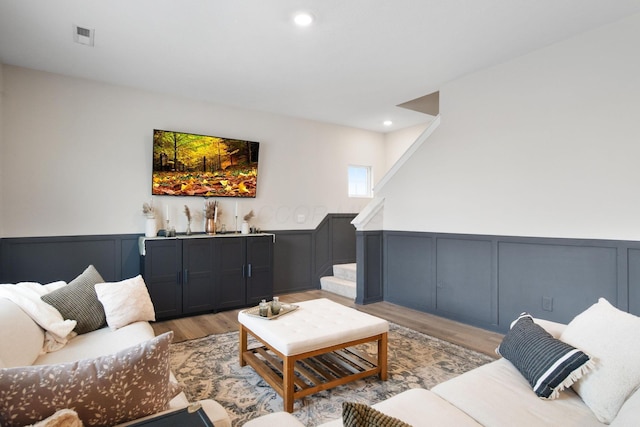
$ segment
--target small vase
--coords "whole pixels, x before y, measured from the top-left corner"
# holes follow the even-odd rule
[[[156,237],[157,235],[157,230],[156,221],[155,217],[147,217],[145,224],[145,237]]]
[[[192,233],[190,226],[190,221],[188,221],[187,226],[185,233],[187,235],[191,235]]]
[[[249,234],[249,225],[247,221],[243,221],[241,225],[241,234]]]
[[[205,232],[210,235],[216,234],[215,225],[215,220],[212,218],[206,218],[205,223]]]
[[[259,315],[262,317],[268,317],[269,307],[268,303],[264,299],[260,302],[259,307]]]
[[[271,311],[273,315],[278,315],[281,309],[281,305],[279,301],[279,297],[274,296],[272,301],[271,304]]]

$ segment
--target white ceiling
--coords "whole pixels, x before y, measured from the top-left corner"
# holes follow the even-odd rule
[[[227,105],[276,113],[384,132],[426,122],[425,115],[395,106],[440,89],[444,83],[476,70],[488,67],[586,31],[640,12],[640,0],[0,0],[0,62],[9,64],[161,92]],[[95,29],[95,47],[73,43],[72,24]],[[292,13],[299,10],[309,10],[317,20],[310,28],[295,28],[290,21]],[[386,129],[381,122],[386,119],[393,120],[394,126]]]

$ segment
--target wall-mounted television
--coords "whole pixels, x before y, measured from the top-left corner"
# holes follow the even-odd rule
[[[153,130],[153,156],[152,195],[216,197],[256,197],[259,146],[258,142],[164,130]]]

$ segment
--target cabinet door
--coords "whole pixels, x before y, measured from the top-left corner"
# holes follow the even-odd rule
[[[214,250],[213,239],[203,238],[185,239],[182,243],[182,258],[183,304],[183,312],[186,314],[213,310],[215,297],[214,292],[214,277],[213,273],[214,257]]]
[[[149,291],[151,299],[153,303],[157,319],[177,316],[182,314],[182,290],[180,276],[181,267],[180,262],[180,243],[176,240],[172,239],[170,240],[150,240],[146,241],[146,254],[144,258],[143,271],[143,276]]]
[[[245,306],[246,296],[245,274],[246,270],[245,264],[246,238],[230,237],[214,238],[215,264],[215,309],[221,309]]]
[[[258,303],[263,299],[269,300],[273,295],[273,238],[270,236],[247,237],[247,305],[254,305]]]

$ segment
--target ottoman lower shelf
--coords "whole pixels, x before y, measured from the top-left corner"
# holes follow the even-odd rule
[[[387,333],[380,334],[319,349],[295,355],[285,355],[273,349],[258,336],[240,324],[240,366],[248,364],[279,394],[283,397],[285,411],[292,412],[294,400],[362,378],[378,374],[381,380],[387,380]],[[366,353],[352,347],[357,345],[377,341],[377,357],[372,357]],[[248,332],[264,345],[247,350],[247,337]]]

